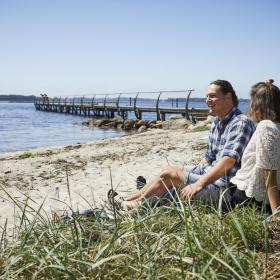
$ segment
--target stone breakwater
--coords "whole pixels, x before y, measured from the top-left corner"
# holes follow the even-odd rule
[[[130,119],[124,120],[122,117],[118,116],[111,119],[110,118],[98,119],[94,119],[83,122],[82,125],[89,126],[96,126],[94,127],[117,129],[128,131],[134,131],[140,133],[153,129],[187,129],[188,131],[207,130],[212,122],[212,118],[208,116],[207,120],[198,122],[194,124],[190,121],[182,117],[173,117],[169,120],[165,121],[147,120],[136,120]]]

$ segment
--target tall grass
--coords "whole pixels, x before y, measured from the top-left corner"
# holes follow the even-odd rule
[[[8,237],[7,220],[2,230],[0,241],[0,279],[260,279],[266,265],[268,245],[269,229],[260,211],[253,207],[248,208],[240,207],[227,214],[222,214],[220,210],[205,207],[197,202],[193,204],[182,202],[168,206],[152,207],[147,204],[138,209],[129,212],[121,211],[114,208],[92,209],[92,215],[86,218],[80,215],[74,215],[70,218],[61,218],[45,213],[42,203],[37,211],[30,206],[29,201],[34,202],[27,196],[24,202],[18,201],[6,191],[2,189],[17,208],[21,210],[21,215],[13,237]],[[71,201],[71,193],[68,177],[68,170],[66,174],[69,197]],[[73,207],[70,201],[69,207],[73,214]],[[265,256],[262,260],[260,254]]]
[[[21,222],[17,229],[18,235],[12,242],[7,242],[5,226],[1,238],[0,279],[257,279],[263,266],[256,260],[256,250],[263,250],[265,242],[265,229],[262,217],[255,208],[243,208],[237,209],[226,215],[222,215],[216,210],[204,207],[198,204],[192,205],[184,204],[179,208],[174,206],[153,208],[143,208],[128,213],[115,210],[113,215],[107,215],[108,211],[100,210],[90,217],[75,216],[71,219],[54,218],[41,213],[42,207],[34,213],[32,219],[26,215],[27,204],[22,209]]]

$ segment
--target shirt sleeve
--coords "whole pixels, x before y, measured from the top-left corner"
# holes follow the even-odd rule
[[[213,139],[212,139],[214,132],[214,121],[211,126],[207,147],[205,154],[205,159],[206,159],[208,163],[212,163],[214,160],[215,162],[216,156],[213,151]]]
[[[271,125],[272,122],[267,121],[263,121],[258,124],[256,131],[256,167],[264,169],[272,170],[276,170],[279,168],[280,154],[280,144],[279,133],[277,129]]]
[[[251,137],[254,132],[254,127],[250,120],[240,120],[237,122],[230,128],[223,151],[222,156],[228,156],[234,158],[238,161],[240,161],[244,151],[251,138]]]

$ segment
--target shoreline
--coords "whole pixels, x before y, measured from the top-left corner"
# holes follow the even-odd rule
[[[32,150],[0,154],[1,165],[0,170],[0,192],[1,196],[0,205],[1,209],[0,224],[2,228],[8,218],[8,230],[18,223],[19,210],[11,200],[15,199],[22,207],[29,196],[28,205],[37,210],[44,201],[43,209],[49,214],[52,210],[63,210],[72,203],[73,210],[100,206],[103,200],[106,200],[107,192],[111,187],[111,172],[113,186],[121,195],[126,196],[136,189],[136,178],[140,175],[150,179],[157,175],[164,166],[173,165],[195,164],[199,162],[204,154],[208,137],[208,131],[198,132],[188,132],[184,129],[170,130],[157,129],[137,134],[128,135],[81,144],[75,144],[50,148],[41,148]],[[71,197],[71,203],[69,199],[66,170],[67,170]]]

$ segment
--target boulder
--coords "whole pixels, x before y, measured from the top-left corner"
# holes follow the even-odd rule
[[[152,121],[148,121],[149,126],[153,124],[156,124],[158,122],[155,120],[150,120]]]
[[[118,124],[119,123],[113,121],[104,125],[103,126],[103,127],[112,128],[117,128]]]
[[[111,122],[113,120],[107,119],[102,119],[94,121],[94,125],[98,127],[104,126],[105,125]]]
[[[134,126],[135,129],[137,129],[141,127],[142,126],[150,127],[149,126],[149,121],[145,120],[136,120]]]
[[[194,130],[195,126],[196,125],[192,124],[188,126],[187,130],[191,132]]]
[[[131,130],[133,127],[135,123],[135,121],[130,119],[126,120],[125,120],[123,124],[123,129],[126,130]]]
[[[183,119],[184,119],[186,118],[181,115],[171,115],[170,118],[170,120]]]
[[[87,126],[93,126],[93,120],[90,120],[82,122],[82,125]]]
[[[124,119],[120,116],[118,115],[116,116],[110,121],[115,122],[118,124],[125,122],[124,121]]]
[[[212,125],[210,124],[205,121],[201,121],[197,122],[194,126],[193,124],[188,127],[188,131],[197,132],[201,131],[205,131],[209,130],[210,127],[208,127]]]
[[[150,128],[155,129],[162,129],[162,125],[163,127],[162,122],[160,122],[158,123],[150,124]]]
[[[209,123],[212,123],[215,117],[210,115],[208,115],[206,120],[204,121],[208,124]]]
[[[139,133],[141,133],[147,130],[147,127],[144,125],[142,125],[138,130]]]
[[[162,127],[164,129],[184,129],[188,127],[190,124],[191,126],[191,122],[187,120],[184,118],[180,119],[170,120],[163,122]]]

